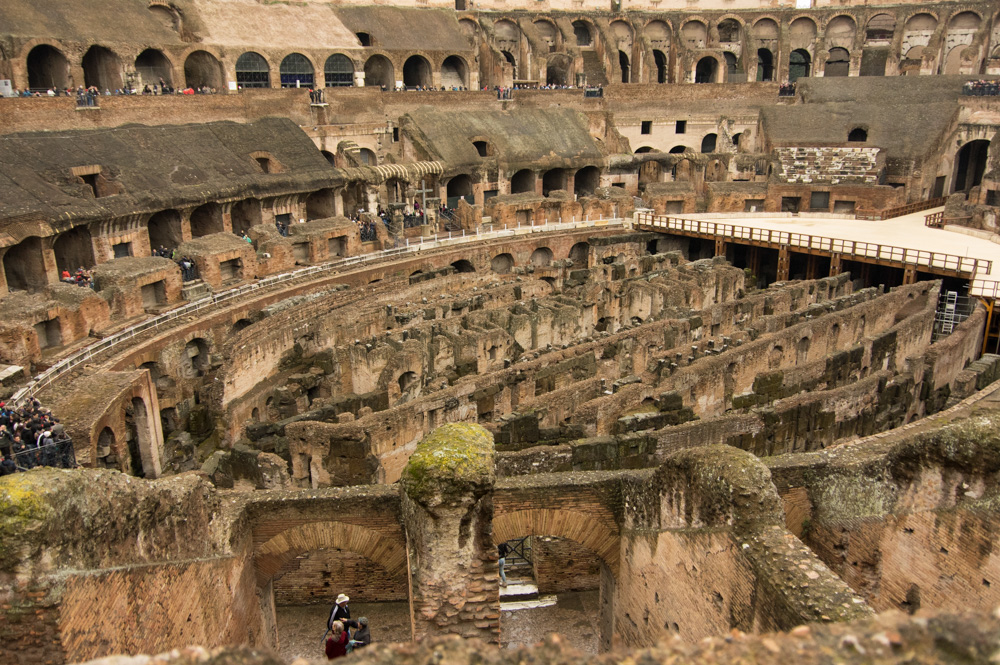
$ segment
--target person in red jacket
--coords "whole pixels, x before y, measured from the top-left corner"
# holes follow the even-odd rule
[[[346,656],[349,636],[342,622],[335,620],[332,624],[332,633],[327,639],[325,647],[325,652],[328,659],[333,659],[339,657]]]

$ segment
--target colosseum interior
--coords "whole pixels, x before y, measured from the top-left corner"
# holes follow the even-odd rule
[[[374,643],[349,655],[360,663],[924,663],[1000,661],[1000,390],[1000,316],[993,316],[1000,278],[1000,20],[997,3],[839,0],[422,0],[369,5],[360,0],[3,0],[0,10],[0,390],[0,474],[0,663],[43,664],[275,665],[325,659],[321,635],[335,596],[348,594],[354,617],[368,615]]]

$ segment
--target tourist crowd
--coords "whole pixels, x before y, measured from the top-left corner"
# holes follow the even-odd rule
[[[795,83],[782,83],[779,87],[779,96],[783,97],[787,96],[790,97],[795,95],[796,88]]]
[[[75,273],[70,273],[69,269],[63,269],[60,275],[60,281],[66,283],[95,288],[95,286],[92,272],[81,266]]]
[[[968,96],[995,96],[1000,95],[1000,81],[996,80],[978,80],[976,81],[968,81],[963,85],[962,94]]]
[[[40,466],[50,466],[73,468],[77,466],[72,442],[57,418],[35,398],[31,398],[20,407],[0,401],[0,475],[6,475]]]

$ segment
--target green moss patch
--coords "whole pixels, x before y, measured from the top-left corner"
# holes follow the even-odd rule
[[[433,503],[439,496],[443,501],[470,492],[477,492],[482,488],[493,484],[495,477],[492,434],[477,424],[451,423],[435,429],[420,443],[402,473],[401,481],[408,495],[419,503]]]

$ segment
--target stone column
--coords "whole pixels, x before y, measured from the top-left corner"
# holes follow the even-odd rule
[[[453,423],[435,429],[418,446],[402,473],[401,480],[403,517],[407,538],[412,633],[415,640],[446,634],[474,637],[496,643],[499,639],[499,586],[496,550],[492,540],[493,492],[495,480],[493,439],[491,434],[477,424]]]

